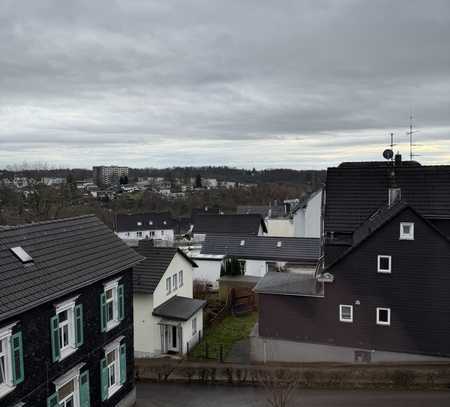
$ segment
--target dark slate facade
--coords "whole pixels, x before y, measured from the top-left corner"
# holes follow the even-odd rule
[[[8,293],[8,298],[22,312],[14,313],[6,304],[2,304],[4,312],[0,314],[0,330],[12,325],[12,334],[21,333],[22,342],[21,347],[22,380],[3,397],[0,388],[0,406],[12,407],[21,402],[26,407],[53,407],[51,398],[56,393],[55,383],[73,369],[79,367],[80,378],[89,379],[77,392],[79,407],[114,406],[132,393],[134,388],[133,309],[132,297],[133,293],[132,265],[140,260],[140,256],[127,247],[95,217],[90,216],[0,230],[0,275],[2,279],[15,269],[16,287],[7,285],[3,279],[0,294]],[[75,326],[75,336],[82,340],[74,352],[54,361],[55,347],[52,339],[51,320],[56,316],[56,306],[73,299],[81,311],[80,324]],[[105,359],[105,347],[115,341],[122,347],[126,361],[121,387],[106,400],[102,400],[101,379],[101,361]],[[103,330],[101,299],[107,282],[117,281],[119,292],[117,302],[119,319],[116,324],[107,331]],[[34,260],[35,264],[21,265],[20,261],[11,259],[10,248],[21,245]],[[28,289],[25,278],[21,286],[18,282],[22,273],[28,273],[35,279]],[[97,247],[97,251],[82,250],[82,242],[88,242],[92,239],[96,239],[91,248]],[[33,296],[20,296],[26,290],[40,293],[40,302]],[[85,272],[75,279],[81,260],[85,261]],[[101,268],[117,255],[117,265]],[[59,295],[54,286],[58,281],[64,289]],[[113,248],[117,254],[110,254],[108,260],[102,257]],[[70,278],[73,282],[73,290],[66,288]],[[52,263],[52,258],[59,258],[59,263]],[[122,268],[128,263],[129,267]]]
[[[413,180],[403,179],[403,184],[410,190],[405,195],[412,197],[421,210],[403,199],[387,206],[388,182],[376,189],[377,182],[382,183],[379,167],[374,173],[370,173],[370,166],[360,174],[359,185],[363,184],[364,177],[372,178],[367,183],[375,185],[375,195],[365,197],[365,190],[348,192],[354,188],[354,184],[342,187],[339,203],[333,202],[338,193],[338,185],[342,185],[345,180],[331,181],[333,193],[327,196],[326,208],[336,208],[336,213],[325,215],[325,230],[331,232],[334,227],[336,232],[330,242],[328,235],[325,244],[326,262],[324,272],[334,281],[326,280],[323,298],[303,295],[278,295],[259,293],[259,334],[263,337],[319,344],[343,346],[358,349],[450,357],[450,298],[448,294],[450,287],[450,244],[446,219],[450,214],[448,203],[442,201],[450,192],[446,186],[450,180],[450,168],[427,169],[422,177],[414,164]],[[414,223],[414,240],[400,240],[400,226],[402,222]],[[434,190],[431,196],[419,196],[419,188],[424,182],[433,183],[429,173],[439,173],[434,186],[428,185],[424,193],[434,188],[443,187],[440,191]],[[378,273],[378,255],[391,256],[391,273]],[[339,305],[351,305],[353,309],[353,322],[340,322]],[[377,324],[377,308],[390,308],[390,325]],[[372,208],[376,193],[380,194],[380,207]],[[348,201],[353,213],[339,210]],[[433,199],[438,199],[431,204],[428,211],[426,203]],[[355,167],[349,165],[343,169],[353,171]],[[414,187],[414,178],[419,180],[418,186]]]

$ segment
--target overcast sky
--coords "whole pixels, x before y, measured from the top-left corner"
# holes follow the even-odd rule
[[[450,1],[419,0],[295,0],[291,1],[275,0],[76,0],[0,0],[0,167],[19,162],[43,162],[62,167],[89,167],[95,164],[119,164],[137,167],[161,167],[177,165],[222,165],[263,168],[273,167],[322,168],[347,160],[379,159],[392,131],[396,134],[397,147],[405,156],[408,151],[406,131],[412,111],[419,131],[416,136],[421,163],[450,163]]]

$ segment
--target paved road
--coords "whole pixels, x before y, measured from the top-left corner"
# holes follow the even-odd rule
[[[229,386],[168,384],[138,384],[137,389],[138,402],[136,407],[270,407],[265,400],[266,394],[262,388]],[[450,407],[450,392],[400,392],[336,391],[301,391],[294,396],[289,407],[430,407]]]

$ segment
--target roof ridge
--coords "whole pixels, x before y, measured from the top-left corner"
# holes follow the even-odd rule
[[[96,218],[98,217],[94,214],[84,214],[86,215],[82,215],[71,217],[54,219],[36,222],[27,223],[9,226],[9,225],[4,226],[4,229],[0,227],[0,232],[3,231],[8,231],[29,227],[39,226],[42,225],[51,224],[68,221],[87,218]]]

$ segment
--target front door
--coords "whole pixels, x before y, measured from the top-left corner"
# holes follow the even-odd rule
[[[177,326],[166,325],[167,333],[167,346],[168,352],[177,352],[179,351],[178,340],[178,330]]]

